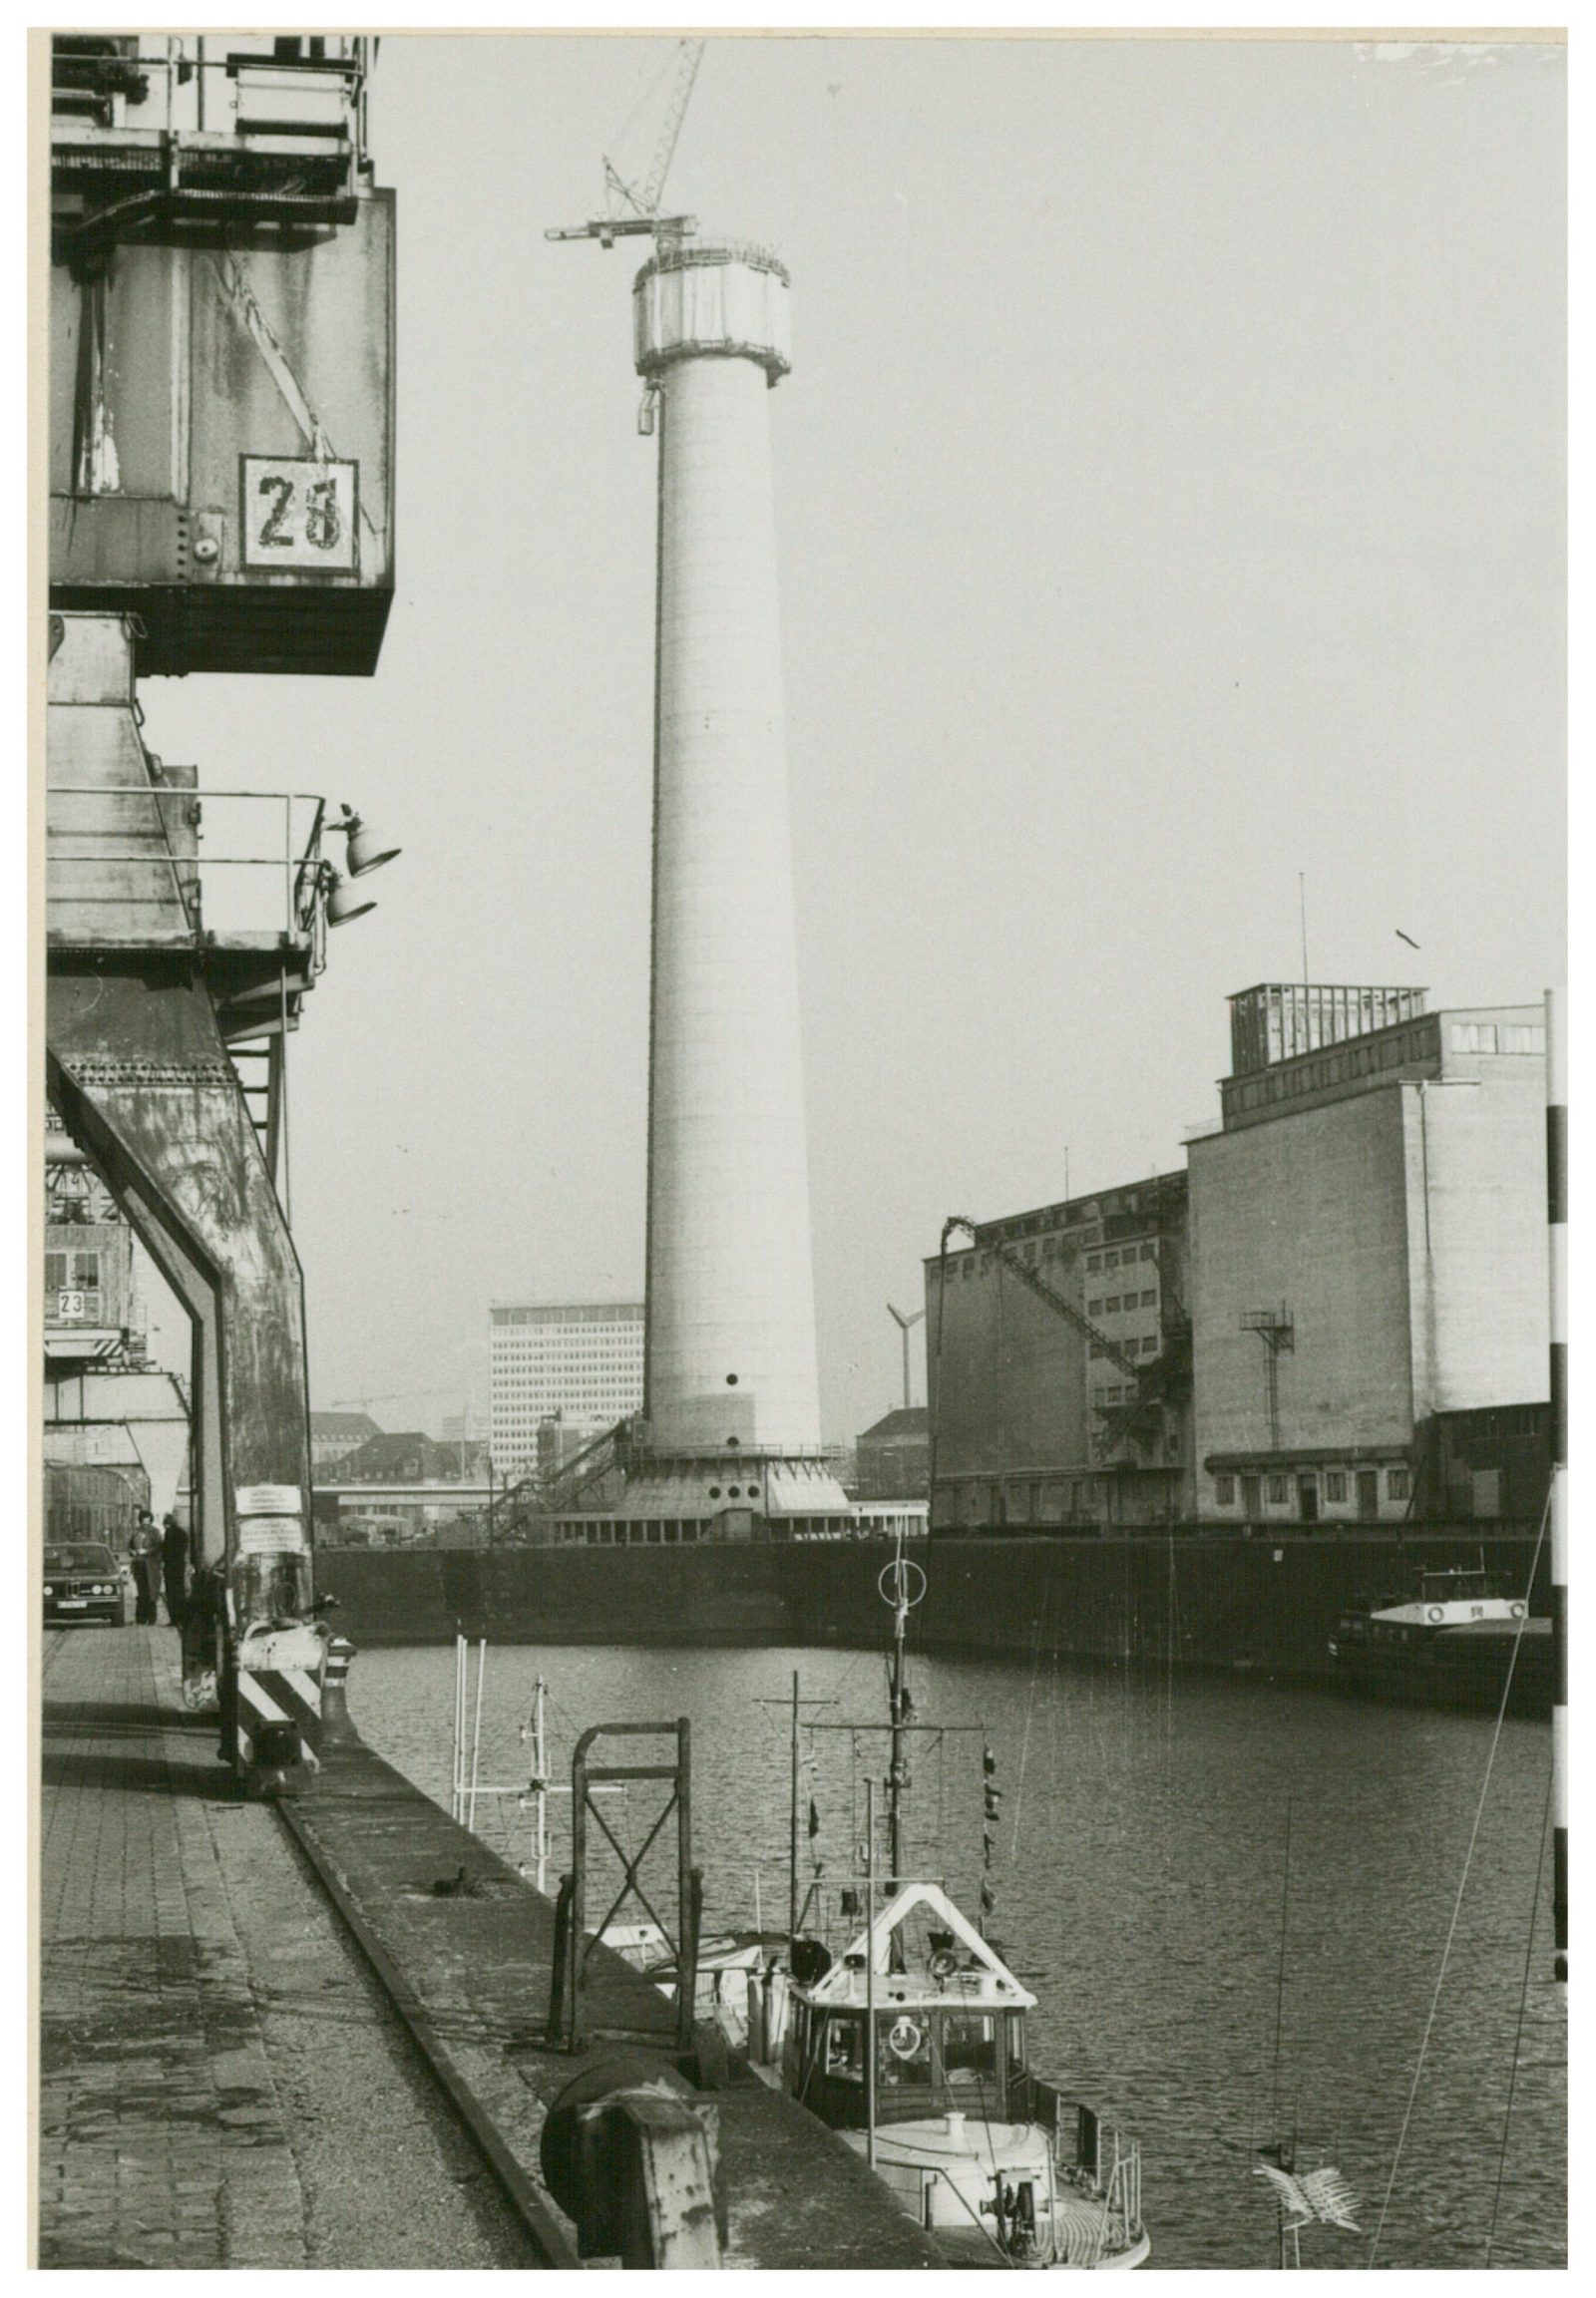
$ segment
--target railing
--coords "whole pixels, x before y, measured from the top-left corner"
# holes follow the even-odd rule
[[[67,913],[163,912],[197,942],[264,932],[310,946],[312,974],[323,966],[327,868],[322,851],[326,801],[317,794],[184,788],[174,784],[54,784],[47,785],[47,928],[50,938],[71,943]],[[240,826],[225,851],[200,841],[204,810],[220,807],[265,810],[266,821],[258,830]],[[94,940],[105,940],[113,930],[110,916],[94,920]],[[267,893],[257,899],[256,882],[238,873],[267,873]],[[156,937],[139,931],[130,914],[126,939],[135,943]]]

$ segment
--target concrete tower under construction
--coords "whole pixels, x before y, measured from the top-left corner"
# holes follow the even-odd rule
[[[770,253],[743,244],[661,242],[633,284],[635,356],[659,438],[654,811],[645,1401],[621,1507],[629,1514],[707,1521],[732,1510],[767,1519],[837,1515],[848,1506],[821,1449],[768,399],[789,368],[788,274]]]

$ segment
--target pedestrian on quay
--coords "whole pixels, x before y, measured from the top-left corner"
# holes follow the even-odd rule
[[[130,1540],[130,1554],[136,1593],[136,1624],[153,1625],[158,1623],[158,1600],[162,1559],[162,1537],[151,1511],[143,1507]]]
[[[163,1518],[161,1550],[166,1605],[171,1624],[182,1631],[188,1604],[189,1550],[189,1533],[172,1512]]]

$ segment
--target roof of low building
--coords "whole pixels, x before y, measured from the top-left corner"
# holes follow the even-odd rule
[[[364,1411],[313,1411],[309,1414],[312,1438],[348,1437],[357,1440],[383,1433],[379,1425]]]
[[[923,1405],[896,1408],[860,1435],[858,1442],[929,1437],[929,1409]]]

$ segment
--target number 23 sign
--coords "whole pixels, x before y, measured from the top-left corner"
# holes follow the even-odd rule
[[[242,460],[242,497],[243,560],[246,567],[352,573],[357,569],[358,466],[354,463],[243,456]]]

